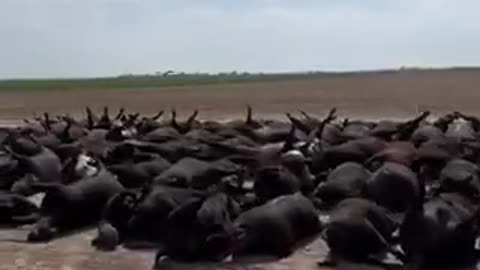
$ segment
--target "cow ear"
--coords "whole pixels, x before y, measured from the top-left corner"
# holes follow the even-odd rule
[[[168,216],[168,220],[174,225],[180,222],[181,223],[186,222],[190,222],[190,223],[194,221],[197,211],[199,210],[203,203],[203,201],[199,199],[192,199],[181,205],[172,211]]]

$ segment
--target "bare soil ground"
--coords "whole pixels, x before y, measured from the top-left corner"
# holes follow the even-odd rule
[[[431,110],[438,113],[454,110],[460,110],[471,113],[480,113],[480,71],[406,72],[388,74],[346,76],[298,81],[266,82],[209,85],[203,86],[168,87],[153,89],[128,89],[94,90],[82,91],[82,89],[62,91],[0,91],[0,119],[16,119],[45,111],[53,113],[82,113],[87,105],[98,109],[107,104],[117,108],[123,106],[129,109],[146,113],[153,113],[161,109],[168,109],[175,107],[180,111],[186,112],[195,109],[200,109],[202,118],[227,118],[244,112],[245,104],[251,104],[257,112],[267,116],[302,109],[308,112],[321,113],[334,106],[338,108],[341,114],[356,117],[403,117],[413,115],[419,110]]]
[[[99,110],[103,105],[110,105],[114,109],[124,106],[129,110],[152,114],[161,109],[177,108],[183,116],[193,109],[200,109],[202,118],[226,119],[243,114],[246,104],[251,104],[257,114],[263,117],[282,117],[283,112],[294,112],[299,109],[316,114],[321,114],[333,107],[337,107],[340,114],[354,118],[401,118],[413,116],[419,111],[430,110],[435,113],[440,113],[458,110],[470,113],[480,114],[480,90],[480,71],[452,71],[439,73],[433,72],[408,72],[389,74],[342,77],[300,81],[252,83],[190,87],[167,87],[160,89],[110,90],[30,91],[8,91],[0,92],[0,119],[5,123],[15,122],[24,117],[30,118],[32,114],[41,112],[81,114],[87,105]],[[48,244],[32,245],[3,241],[11,238],[22,239],[26,231],[18,230],[0,230],[0,269],[27,269],[104,270],[151,269],[154,255],[150,252],[137,252],[121,250],[111,253],[96,252],[89,245],[92,233],[88,232],[57,240]],[[247,262],[240,264],[215,267],[211,265],[166,265],[164,269],[317,269],[315,262],[325,251],[324,243],[317,240],[288,258],[277,262]],[[341,269],[368,269],[360,266],[347,266]]]

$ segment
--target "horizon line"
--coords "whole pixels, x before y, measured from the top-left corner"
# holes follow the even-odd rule
[[[234,70],[215,72],[204,72],[200,71],[194,72],[186,72],[171,70],[173,69],[162,71],[154,71],[150,73],[125,73],[116,75],[94,76],[62,77],[20,77],[0,78],[1,82],[10,81],[32,81],[36,80],[40,81],[57,80],[86,80],[109,79],[117,79],[125,77],[160,77],[189,76],[213,76],[232,75],[237,74],[239,77],[248,75],[259,76],[263,75],[268,76],[295,75],[326,74],[324,75],[333,74],[331,75],[353,74],[383,73],[388,72],[417,71],[437,71],[460,70],[473,70],[480,69],[480,65],[463,65],[461,66],[444,66],[438,67],[416,66],[405,66],[385,68],[374,68],[343,70],[315,70],[293,71],[273,72],[251,71]]]

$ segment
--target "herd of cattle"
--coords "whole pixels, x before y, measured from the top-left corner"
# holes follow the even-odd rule
[[[246,119],[227,122],[197,121],[197,112],[184,121],[177,120],[175,111],[168,117],[161,112],[151,118],[128,113],[121,109],[115,117],[110,116],[107,108],[98,116],[87,107],[85,119],[75,119],[67,115],[37,117],[18,127],[0,129],[0,226],[32,225],[26,241],[43,242],[92,225],[97,226],[97,235],[91,244],[100,250],[114,250],[119,244],[129,248],[158,248],[155,266],[167,258],[185,261],[222,261],[246,254],[266,254],[281,257],[288,256],[304,240],[322,237],[329,246],[330,256],[319,259],[319,264],[332,266],[341,259],[387,266],[395,258],[396,263],[420,268],[438,265],[458,266],[477,262],[476,238],[479,232],[480,165],[480,119],[457,112],[429,121],[429,111],[406,122],[343,120],[337,119],[335,108],[322,120],[301,111],[297,117],[287,113],[286,121],[255,120],[249,106]],[[41,196],[42,200],[36,204],[32,198]]]

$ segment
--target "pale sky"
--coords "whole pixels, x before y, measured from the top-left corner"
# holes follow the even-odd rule
[[[252,71],[273,72],[319,70],[346,70],[392,68],[403,66],[435,67],[480,65],[480,0],[188,0],[0,0],[0,78],[39,77],[85,77],[115,75],[127,73],[150,73],[170,69],[187,72]]]

